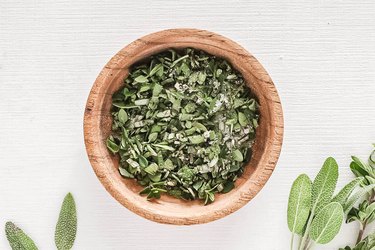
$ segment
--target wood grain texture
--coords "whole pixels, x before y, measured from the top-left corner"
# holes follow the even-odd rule
[[[0,6],[0,227],[11,219],[33,238],[41,249],[54,249],[53,235],[62,199],[69,190],[77,201],[78,231],[74,250],[110,250],[114,249],[147,250],[203,249],[208,250],[246,250],[250,249],[279,250],[289,249],[290,236],[286,220],[287,199],[292,182],[302,171],[314,178],[325,158],[331,156],[336,158],[340,167],[339,187],[352,178],[348,168],[350,155],[367,156],[375,139],[374,93],[375,89],[375,1],[368,0],[299,1],[295,0],[173,1],[75,0],[33,1],[1,0]],[[140,37],[159,30],[179,27],[192,27],[209,30],[231,38],[253,54],[267,70],[275,83],[283,105],[285,127],[282,151],[277,166],[268,182],[252,201],[236,212],[220,220],[196,226],[182,227],[154,223],[140,217],[126,209],[108,194],[96,177],[88,160],[83,142],[82,120],[87,97],[94,81],[105,63],[121,48]],[[345,225],[333,242],[314,249],[333,250],[355,241],[353,233],[357,228],[355,224]],[[4,233],[0,231],[0,249],[9,249]]]
[[[205,30],[189,29],[170,29],[150,34],[136,40],[117,53],[105,66],[94,83],[87,101],[84,119],[84,134],[87,153],[92,166],[96,174],[109,193],[124,206],[137,214],[146,218],[160,223],[181,225],[200,224],[219,219],[237,210],[253,198],[265,184],[276,165],[281,149],[283,134],[283,117],[281,103],[275,87],[271,79],[260,63],[248,52],[236,43],[220,35]],[[133,180],[122,178],[118,170],[118,158],[109,152],[105,142],[111,132],[112,122],[111,117],[112,95],[121,88],[131,66],[142,60],[146,60],[150,56],[172,48],[177,49],[190,48],[202,50],[208,53],[227,60],[241,73],[252,92],[256,97],[260,105],[260,119],[259,126],[256,130],[256,138],[252,150],[252,157],[241,177],[236,181],[234,190],[226,194],[217,194],[214,203],[204,206],[201,201],[184,201],[164,195],[156,201],[151,202],[138,194],[143,188]]]

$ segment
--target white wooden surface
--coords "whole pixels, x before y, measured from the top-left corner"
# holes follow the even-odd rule
[[[0,228],[8,220],[14,221],[30,234],[41,249],[54,249],[53,233],[61,201],[69,190],[77,200],[79,228],[74,249],[202,249],[206,250],[235,249],[288,249],[290,236],[286,223],[286,206],[290,186],[294,178],[302,171],[314,177],[326,156],[334,156],[340,164],[340,186],[351,177],[348,167],[350,154],[367,157],[375,138],[375,2],[371,0],[353,1],[323,0],[293,1],[238,0],[184,1],[123,1],[84,0],[68,1],[28,1],[0,0]],[[154,31],[177,27],[189,27],[207,29],[229,37],[241,44],[258,58],[271,75],[281,96],[285,117],[285,137],[282,153],[277,167],[268,184],[252,202],[236,213],[216,222],[198,226],[180,227],[157,224],[138,217],[121,206],[104,190],[94,174],[86,157],[83,141],[82,122],[86,97],[98,73],[111,56],[125,45],[139,37]],[[345,225],[336,239],[325,247],[319,246],[314,249],[335,249],[353,241],[355,225]],[[0,229],[0,249],[9,249],[4,234]]]

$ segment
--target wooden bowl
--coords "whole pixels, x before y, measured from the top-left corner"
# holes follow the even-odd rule
[[[145,36],[131,43],[116,54],[105,66],[95,81],[88,98],[84,116],[84,136],[87,153],[92,166],[98,178],[110,194],[121,204],[140,216],[161,223],[183,225],[204,223],[221,218],[239,209],[252,199],[266,183],[274,169],[281,150],[283,135],[283,116],[281,104],[275,87],[270,77],[260,63],[248,52],[238,44],[220,35],[205,30],[187,29],[173,29],[158,32]],[[259,126],[256,131],[256,139],[253,149],[253,155],[242,176],[236,181],[234,190],[226,194],[217,194],[214,203],[204,206],[201,201],[184,201],[165,195],[160,199],[151,202],[138,194],[142,187],[133,180],[121,177],[118,170],[119,159],[107,150],[105,142],[111,131],[112,118],[110,112],[113,93],[123,86],[123,79],[128,75],[129,69],[135,63],[152,55],[171,48],[182,49],[181,48],[192,47],[226,59],[241,73],[260,103],[260,119]]]

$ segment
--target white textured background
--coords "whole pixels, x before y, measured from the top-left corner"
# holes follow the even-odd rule
[[[185,1],[126,1],[84,0],[68,1],[32,0],[28,1],[0,0],[0,229],[8,219],[16,222],[35,240],[40,249],[54,249],[53,234],[61,201],[68,190],[73,193],[77,201],[79,229],[74,249],[139,249],[143,250],[158,249],[166,250],[185,249],[219,250],[224,249],[288,249],[290,236],[286,223],[286,207],[290,184],[301,171],[314,177],[326,156],[335,156],[340,166],[340,187],[351,177],[348,167],[351,153],[366,158],[375,139],[375,4],[374,0],[360,1],[318,0],[298,1],[237,0]],[[207,29],[231,38],[253,53],[269,72],[279,91],[285,115],[285,133],[283,149],[277,168],[266,186],[253,201],[237,212],[221,220],[204,225],[181,227],[156,224],[134,215],[111,198],[96,178],[86,157],[83,141],[82,123],[85,102],[91,86],[102,67],[122,47],[141,36],[158,30],[177,27],[187,27]],[[354,241],[355,224],[344,226],[336,239],[325,247],[318,246],[314,249],[334,249]],[[1,228],[0,233],[0,249],[10,249]]]

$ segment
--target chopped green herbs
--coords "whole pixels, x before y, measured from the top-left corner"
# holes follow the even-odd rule
[[[251,158],[251,149],[255,136],[255,130],[258,124],[258,104],[246,86],[243,78],[227,61],[194,49],[187,48],[182,51],[170,50],[151,57],[150,61],[135,66],[125,80],[125,87],[113,94],[113,115],[112,134],[107,140],[107,146],[112,153],[118,153],[120,157],[120,174],[126,178],[134,178],[145,187],[141,194],[147,195],[148,199],[159,198],[163,192],[175,197],[188,200],[201,199],[207,204],[213,202],[217,192],[225,193],[234,188],[234,182],[242,174],[244,165]]]

